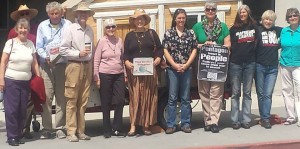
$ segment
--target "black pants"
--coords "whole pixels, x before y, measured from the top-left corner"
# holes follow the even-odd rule
[[[125,82],[124,75],[123,73],[119,74],[109,74],[99,73],[100,81],[100,90],[99,88],[100,95],[101,105],[103,112],[103,126],[104,132],[109,132],[113,129],[115,130],[122,131],[122,123],[123,109],[125,101]],[[111,126],[110,117],[110,111],[113,103],[114,106],[115,104],[114,118],[113,123]]]

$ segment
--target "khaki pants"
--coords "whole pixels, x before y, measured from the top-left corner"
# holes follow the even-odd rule
[[[64,90],[65,74],[66,64],[62,63],[60,64],[56,64],[55,67],[50,68],[48,64],[41,64],[40,68],[40,72],[42,79],[43,77],[45,87],[46,95],[46,100],[45,104],[42,105],[43,109],[42,116],[42,122],[43,128],[47,130],[51,130],[52,128],[52,105],[54,94],[56,98],[56,104],[55,102],[56,107],[55,122],[55,128],[60,129],[64,128],[66,121],[66,101],[64,95]]]
[[[66,73],[65,71],[66,76],[65,87],[65,96],[67,101],[66,112],[66,124],[67,134],[70,135],[80,134],[84,133],[85,129],[85,118],[84,118],[86,106],[88,99],[90,95],[90,89],[92,78],[92,64],[91,62],[87,63],[80,63],[70,62],[67,64]]]
[[[224,82],[215,82],[198,80],[198,90],[200,98],[202,102],[202,107],[203,109],[205,126],[214,124],[218,125],[219,118],[221,113],[221,107],[224,90]]]

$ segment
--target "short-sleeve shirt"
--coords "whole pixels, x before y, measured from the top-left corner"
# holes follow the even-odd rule
[[[192,50],[197,48],[197,42],[196,37],[193,30],[184,29],[183,33],[181,37],[179,37],[175,28],[176,27],[173,27],[165,32],[164,37],[164,39],[162,43],[163,47],[168,50],[169,53],[172,57],[175,63],[184,64],[187,62],[192,52]]]
[[[25,42],[21,42],[15,38],[8,40],[5,45],[3,52],[9,54],[9,58],[7,66],[5,73],[5,78],[9,78],[15,80],[30,80],[32,75],[31,68],[33,60],[33,55],[36,51],[36,50],[32,41],[28,40]]]
[[[289,67],[299,67],[300,65],[300,26],[298,26],[298,28],[294,31],[289,27],[284,28],[282,29],[280,37],[282,50],[281,49],[280,63],[281,65]]]
[[[193,29],[197,38],[199,44],[202,44],[206,42],[207,40],[207,35],[205,33],[203,26],[201,22],[197,23],[193,26]],[[229,30],[226,24],[222,22],[221,21],[221,25],[222,29],[221,32],[218,37],[216,43],[222,45],[224,44],[224,38],[226,38],[229,34]]]

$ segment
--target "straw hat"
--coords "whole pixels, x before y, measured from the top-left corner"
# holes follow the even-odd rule
[[[29,14],[30,18],[31,18],[35,17],[38,13],[38,10],[36,9],[29,9],[26,4],[24,5],[20,5],[18,9],[19,10],[13,11],[10,15],[10,16],[14,21],[18,21],[16,20],[20,19],[21,15],[21,12],[25,12],[23,11],[29,12]]]
[[[149,24],[151,20],[151,19],[148,14],[145,13],[144,9],[137,9],[135,10],[133,15],[129,17],[129,21],[130,25],[133,25],[134,27],[134,19],[135,19],[140,16],[144,16],[145,20],[145,25]]]
[[[89,4],[86,2],[81,2],[76,6],[78,7],[74,10],[72,11],[75,12],[74,14],[76,14],[77,11],[89,11],[91,17],[92,16],[96,13],[89,8]]]

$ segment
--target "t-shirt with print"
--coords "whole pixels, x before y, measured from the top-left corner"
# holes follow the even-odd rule
[[[278,50],[280,47],[279,43],[280,33],[282,29],[283,28],[275,26],[269,29],[264,28],[263,26],[259,26],[258,29],[258,37],[256,53],[256,62],[263,65],[278,65]]]
[[[5,45],[3,52],[9,54],[9,58],[7,66],[5,73],[5,78],[7,78],[15,80],[30,80],[32,75],[31,68],[33,60],[33,55],[36,51],[36,50],[32,41],[28,40],[25,42],[21,42],[15,38],[8,40]]]
[[[239,28],[233,27],[230,30],[231,43],[231,47],[230,62],[237,64],[255,62],[255,49],[257,37],[258,37],[257,32],[257,27],[253,25],[249,26],[244,26]]]
[[[183,33],[181,37],[179,37],[175,28],[176,27],[173,27],[165,32],[163,41],[162,42],[163,47],[168,50],[169,53],[172,57],[175,63],[181,64],[185,64],[188,60],[192,52],[192,50],[197,48],[197,42],[196,37],[193,30],[184,29]],[[168,62],[166,63],[169,65],[170,65]]]

